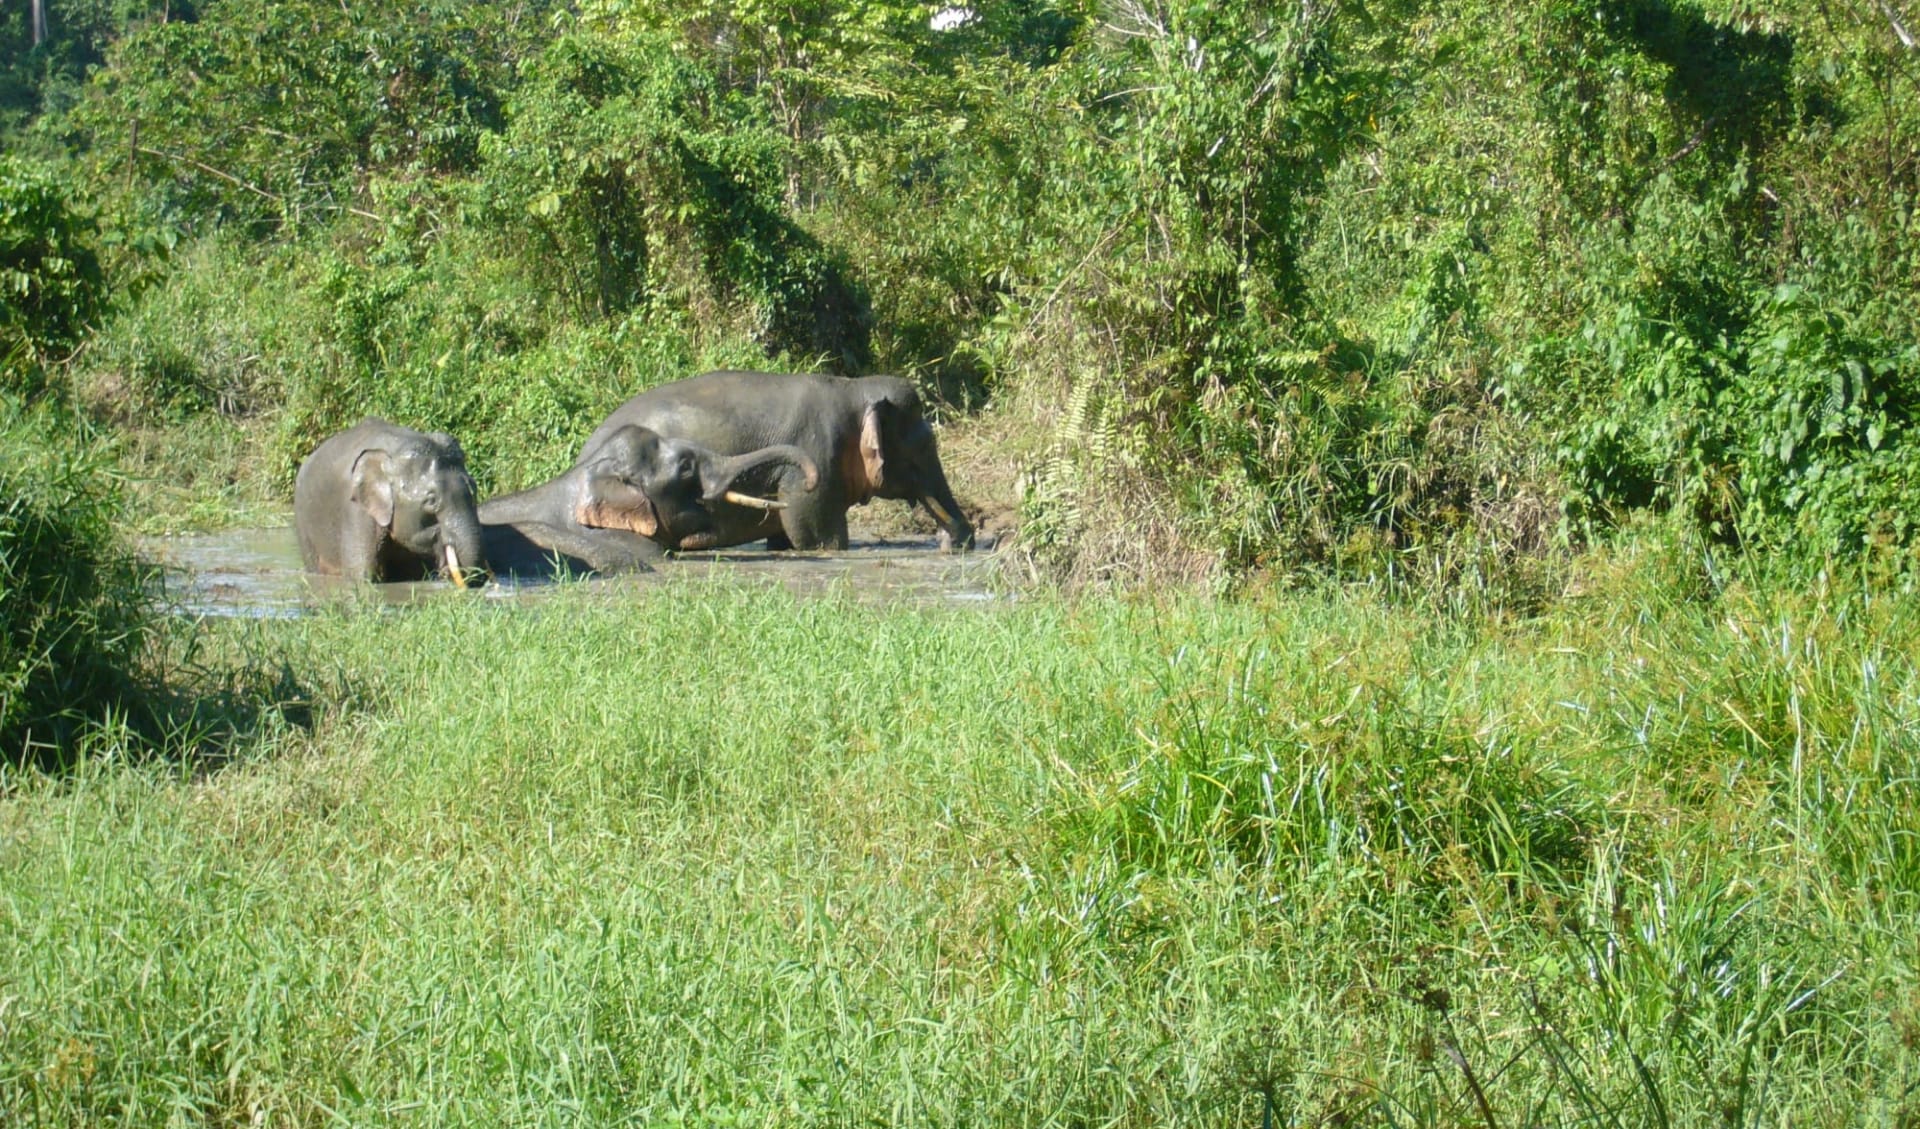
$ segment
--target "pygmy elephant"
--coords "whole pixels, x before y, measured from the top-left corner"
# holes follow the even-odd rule
[[[791,474],[790,495],[803,499],[818,488],[818,466],[798,447],[774,445],[729,458],[684,440],[666,438],[645,427],[630,425],[614,428],[586,459],[559,477],[522,492],[488,500],[478,509],[496,570],[534,572],[554,560],[566,567],[602,572],[646,570],[662,550],[705,541],[717,528],[754,519],[787,503],[761,496],[779,491]]]
[[[485,578],[487,567],[472,483],[458,441],[444,433],[426,434],[371,417],[321,443],[302,464],[296,478],[293,504],[296,530],[305,566],[313,572],[371,581],[417,580],[442,572],[460,588]]]
[[[970,548],[974,533],[948,487],[931,427],[923,417],[919,394],[909,381],[878,375],[856,379],[822,375],[717,371],[650,389],[619,406],[585,442],[580,463],[592,462],[621,426],[639,425],[729,454],[741,454],[772,443],[799,447],[820,469],[819,489],[801,495],[790,477],[781,482],[782,511],[761,511],[735,507],[715,512],[710,530],[680,539],[682,549],[716,548],[767,538],[802,549],[847,547],[847,509],[876,497],[921,503],[941,526],[944,546]]]

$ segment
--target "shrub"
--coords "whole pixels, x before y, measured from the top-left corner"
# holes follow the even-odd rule
[[[39,363],[50,351],[71,347],[105,301],[105,288],[97,256],[92,248],[93,222],[68,206],[69,192],[51,169],[10,155],[0,155],[0,306],[0,391],[37,392]]]
[[[19,760],[68,748],[77,726],[128,701],[134,670],[148,637],[151,622],[145,610],[145,573],[119,543],[115,530],[121,488],[102,450],[59,435],[46,416],[0,407],[0,758]]]
[[[678,288],[713,315],[729,303],[741,306],[766,351],[819,352],[856,368],[868,358],[866,299],[841,268],[788,214],[780,177],[784,141],[767,126],[768,108],[750,95],[722,90],[713,74],[681,56],[670,43],[648,35],[626,41],[580,32],[563,36],[528,66],[502,132],[482,138],[483,199],[491,227],[517,246],[532,279],[547,280],[579,313],[614,319]]]
[[[1846,555],[1879,546],[1912,547],[1920,538],[1920,453],[1912,434],[1916,409],[1920,409],[1920,346],[1880,336],[1847,310],[1827,305],[1800,287],[1785,284],[1762,298],[1743,344],[1747,380],[1735,402],[1744,445],[1740,460],[1746,503],[1745,528],[1749,535],[1775,546],[1800,541],[1815,550]]]

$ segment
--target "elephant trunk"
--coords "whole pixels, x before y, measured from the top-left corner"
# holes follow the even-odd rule
[[[919,501],[941,527],[944,548],[959,550],[970,548],[974,543],[974,532],[964,512],[950,490],[938,456],[937,443],[928,424],[923,419],[902,439],[910,472],[907,478],[905,498]]]
[[[737,486],[750,489],[753,477],[788,465],[801,472],[803,488],[811,493],[819,484],[819,469],[817,463],[800,448],[790,445],[776,445],[731,458],[716,460],[702,481],[705,502],[710,505],[723,499],[738,504],[756,504],[751,501],[743,503],[727,496],[735,492]],[[759,508],[779,508],[778,504]],[[762,484],[772,488],[773,481]]]
[[[921,499],[931,515],[942,527],[945,539],[942,548],[961,550],[972,548],[975,543],[974,532],[964,513],[947,492],[944,504],[938,495],[930,493]]]
[[[468,512],[447,515],[442,519],[439,546],[439,558],[435,563],[457,587],[463,588],[485,583],[488,573],[482,526],[476,516]]]
[[[545,487],[536,488],[490,498],[478,506],[478,520],[489,527],[518,524],[523,522],[551,520],[556,508]]]

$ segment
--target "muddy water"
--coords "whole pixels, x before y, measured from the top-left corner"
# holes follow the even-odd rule
[[[857,532],[852,547],[846,552],[770,553],[751,548],[679,555],[659,562],[654,573],[568,582],[590,584],[612,597],[715,576],[782,585],[802,595],[844,591],[862,600],[948,606],[992,606],[1012,598],[998,578],[998,563],[990,552],[940,553],[932,538],[895,537],[862,539]],[[401,606],[450,589],[444,582],[362,585],[309,575],[304,570],[291,526],[151,538],[142,548],[164,566],[164,601],[179,614],[271,618],[298,616],[308,609],[345,598],[370,598]],[[552,580],[505,579],[486,586],[477,597],[498,600],[537,600],[556,588]]]

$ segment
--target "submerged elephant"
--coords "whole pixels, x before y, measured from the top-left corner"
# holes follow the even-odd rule
[[[644,570],[665,550],[702,545],[718,529],[755,519],[788,503],[760,496],[780,492],[795,498],[806,498],[819,487],[818,465],[798,447],[776,444],[730,458],[681,439],[668,439],[648,428],[627,424],[613,429],[578,466],[540,486],[487,501],[478,509],[495,569],[522,573],[544,571],[553,560],[570,569],[609,572]]]
[[[724,454],[740,454],[772,443],[796,446],[819,466],[819,489],[803,495],[782,487],[783,511],[762,511],[734,508],[715,513],[711,530],[680,540],[682,549],[717,548],[767,538],[801,549],[847,547],[847,509],[876,497],[920,503],[942,527],[942,543],[951,548],[970,548],[974,532],[948,488],[932,429],[923,417],[919,395],[912,384],[897,377],[875,376],[856,379],[822,375],[716,371],[651,389],[620,405],[587,440],[579,462],[591,462],[622,426],[638,425],[709,447]]]
[[[449,434],[420,432],[371,417],[321,443],[301,465],[296,479],[293,503],[296,531],[306,568],[317,573],[371,581],[419,580],[442,572],[461,588],[485,577],[486,561],[473,487],[460,446]]]

